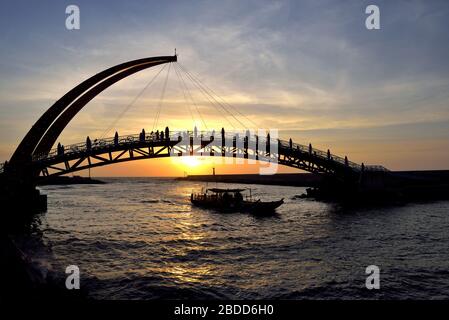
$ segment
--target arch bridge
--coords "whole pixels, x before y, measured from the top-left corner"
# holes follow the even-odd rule
[[[29,198],[28,204],[32,206],[33,202],[39,200],[40,194],[36,188],[36,180],[42,177],[64,174],[77,171],[116,163],[143,159],[167,157],[175,155],[182,156],[202,155],[243,158],[276,163],[316,173],[326,174],[345,181],[357,182],[364,171],[385,171],[384,167],[364,166],[313,148],[277,139],[267,141],[267,137],[249,136],[241,137],[228,133],[217,137],[207,132],[198,133],[187,132],[183,139],[179,134],[172,133],[164,138],[152,136],[139,137],[135,135],[96,140],[90,144],[82,143],[69,146],[62,152],[52,148],[60,135],[69,123],[86,104],[107,88],[119,81],[137,72],[159,65],[177,62],[177,54],[173,56],[162,56],[139,59],[122,63],[102,71],[82,82],[57,100],[36,122],[22,140],[8,162],[0,166],[0,196],[3,201],[16,205],[24,202],[23,198]]]
[[[194,132],[190,131],[184,132],[171,132],[168,137],[162,137],[153,133],[144,135],[140,134],[114,137],[95,140],[91,143],[83,142],[63,147],[63,150],[56,148],[47,153],[38,154],[33,156],[33,171],[41,177],[56,176],[92,168],[124,162],[146,159],[161,158],[173,156],[210,156],[227,157],[261,161],[283,165],[314,173],[333,175],[340,180],[356,180],[365,171],[381,171],[387,169],[377,166],[363,166],[332,154],[307,146],[287,141],[247,134],[242,136],[232,132],[216,135],[212,131]]]

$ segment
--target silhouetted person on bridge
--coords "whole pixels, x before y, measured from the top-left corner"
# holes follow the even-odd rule
[[[119,142],[119,136],[117,131],[116,130],[114,137],[114,146],[118,146]]]
[[[143,128],[142,130],[139,134],[139,140],[140,142],[144,142],[145,140],[145,132]]]
[[[59,143],[58,142],[57,150],[57,154],[59,155],[63,155],[64,153],[64,146]]]
[[[270,152],[270,133],[268,133],[266,139],[266,151],[268,155]]]
[[[331,158],[331,154],[329,148],[327,151],[327,159],[330,160]]]
[[[89,152],[91,150],[92,146],[92,144],[89,136],[87,136],[86,141],[86,148]]]
[[[170,130],[169,132],[169,128],[168,125],[165,129],[165,136],[166,140],[169,140],[169,136]]]
[[[292,149],[293,145],[292,144],[292,140],[290,137],[289,142],[289,148]]]
[[[365,169],[365,166],[363,162],[362,161],[361,168],[361,172],[363,173]]]
[[[159,140],[159,130],[157,130],[156,133],[156,140]]]
[[[345,156],[345,166],[348,166],[349,164],[349,162],[347,156]]]
[[[312,146],[312,145],[313,144],[309,143],[309,153],[311,156],[312,153],[312,148],[313,150]]]
[[[164,138],[164,133],[162,130],[160,134],[160,138],[163,142]]]

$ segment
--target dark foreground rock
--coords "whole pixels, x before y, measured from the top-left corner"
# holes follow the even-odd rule
[[[83,300],[87,297],[86,292],[79,290],[68,290],[61,285],[61,281],[56,281],[50,274],[46,274],[39,270],[23,252],[18,247],[15,243],[12,236],[2,232],[0,235],[0,271],[3,276],[2,287],[0,294],[0,301],[22,301],[33,300],[50,301],[70,299]]]

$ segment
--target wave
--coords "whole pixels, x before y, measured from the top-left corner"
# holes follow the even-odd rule
[[[140,203],[159,203],[160,201],[161,200],[152,199],[150,200],[141,200]]]

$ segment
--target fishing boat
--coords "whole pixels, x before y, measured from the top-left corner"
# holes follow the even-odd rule
[[[273,213],[275,209],[282,205],[284,202],[283,198],[277,201],[261,201],[260,199],[254,200],[251,195],[251,189],[250,192],[250,196],[243,196],[242,192],[243,192],[247,189],[231,189],[211,188],[199,193],[191,193],[191,201],[193,205],[225,212],[239,212],[237,211],[251,212],[257,214]]]

